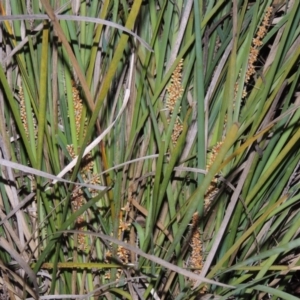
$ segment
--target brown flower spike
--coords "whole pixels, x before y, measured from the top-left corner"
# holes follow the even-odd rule
[[[257,49],[263,45],[262,40],[266,34],[267,32],[267,28],[269,27],[270,17],[273,9],[272,7],[268,7],[262,23],[257,32],[255,38],[253,38],[252,43],[248,60],[248,65],[245,78],[245,85],[248,85],[247,84],[251,78],[255,73],[255,67],[254,65],[257,60],[259,53],[259,49]],[[244,87],[242,95],[242,98],[245,98],[247,94],[246,89],[246,87]]]
[[[23,126],[27,137],[28,139],[29,137],[28,125],[27,116],[25,103],[24,94],[22,87],[20,85],[19,89],[19,93],[18,91],[20,102],[20,115]],[[32,111],[32,117],[33,121],[35,140],[37,137],[37,124],[36,119]]]
[[[195,268],[194,273],[199,274],[200,274],[203,266],[202,248],[201,233],[200,235],[199,224],[199,217],[198,213],[193,214],[192,223],[192,236],[191,243],[192,251],[190,260],[190,264],[191,268]]]
[[[171,82],[169,86],[167,88],[168,93],[168,97],[166,103],[166,108],[168,108],[170,113],[168,120],[169,123],[172,117],[177,101],[180,101],[180,99],[184,90],[181,84],[182,78],[182,73],[183,59],[181,59],[178,65],[175,69],[171,77]],[[179,116],[176,116],[176,120],[174,126],[172,134],[172,141],[173,145],[176,145],[176,143],[183,129],[183,126],[180,120]],[[180,108],[179,111],[180,113]]]

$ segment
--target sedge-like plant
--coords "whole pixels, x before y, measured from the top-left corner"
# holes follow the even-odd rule
[[[214,297],[221,299],[297,299],[297,271],[299,267],[299,136],[299,65],[300,47],[299,30],[300,10],[298,1],[265,0],[261,1],[190,1],[123,1],[76,1],[58,0],[24,1],[1,1],[0,129],[1,167],[0,194],[0,294],[3,299],[75,299],[83,297],[94,299],[195,299]]]

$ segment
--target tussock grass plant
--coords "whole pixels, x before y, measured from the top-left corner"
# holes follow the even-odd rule
[[[296,299],[299,267],[299,161],[299,113],[300,1],[269,0],[255,1],[238,0],[198,1],[140,1],[76,1],[57,0],[25,1],[0,1],[1,14],[0,89],[0,146],[1,150],[0,211],[0,299],[203,299]]]

